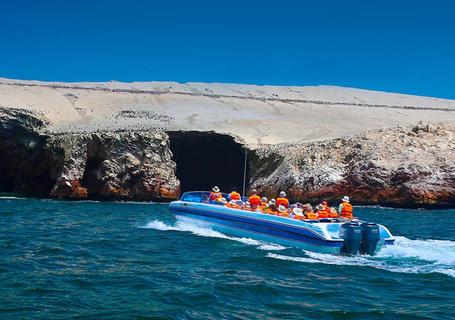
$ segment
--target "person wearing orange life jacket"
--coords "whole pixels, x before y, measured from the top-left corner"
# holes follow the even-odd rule
[[[294,214],[294,219],[300,220],[304,220],[305,218],[305,216],[304,216],[302,208],[296,207],[292,209],[292,213]]]
[[[254,211],[260,205],[261,201],[260,195],[259,197],[256,189],[253,189],[249,197],[248,201],[250,204],[252,210]]]
[[[350,200],[348,196],[344,196],[341,200],[338,211],[340,213],[342,218],[351,219],[353,218],[353,208],[351,204],[350,205]]]
[[[262,197],[261,200],[261,204],[260,202],[259,208],[261,212],[266,213],[266,211],[268,208],[268,199],[266,197]]]
[[[317,211],[316,214],[317,212],[318,219],[320,219],[329,218],[330,214],[330,208],[322,203],[316,207]],[[326,203],[328,202],[323,201]]]
[[[229,195],[229,200],[235,200],[233,201],[241,200],[241,195],[236,191],[237,190],[233,188],[230,194]]]
[[[214,186],[212,189],[212,191],[209,196],[209,200],[212,201],[216,201],[218,199],[222,197],[222,195],[219,188],[217,187],[219,186]]]
[[[268,203],[266,208],[265,213],[270,214],[276,214],[278,212],[278,208],[276,204],[276,200],[272,198]]]
[[[282,205],[286,207],[284,208],[288,208],[289,206],[289,201],[286,197],[286,193],[283,191],[282,190],[279,194],[279,196],[276,200],[276,202],[277,206]]]
[[[280,216],[289,217],[289,213],[287,211],[285,206],[283,205],[279,205],[278,208],[278,215]]]
[[[331,218],[336,218],[338,217],[338,213],[336,209],[334,207],[330,207],[329,210],[330,211],[329,216]]]
[[[240,205],[238,204],[237,203],[235,200],[230,200],[232,201],[229,201],[227,205],[229,208],[236,209],[240,209]]]

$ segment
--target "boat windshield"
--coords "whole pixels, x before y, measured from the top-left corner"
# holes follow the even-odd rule
[[[201,203],[202,202],[208,202],[209,200],[210,192],[208,191],[194,191],[190,192],[185,192],[182,196],[180,200],[182,201],[191,202]],[[222,193],[223,198],[228,198],[228,194],[224,193]]]

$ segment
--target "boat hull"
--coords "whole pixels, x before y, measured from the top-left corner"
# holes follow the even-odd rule
[[[245,237],[274,243],[289,247],[294,247],[307,250],[324,253],[339,253],[343,243],[343,239],[335,239],[330,236],[327,231],[320,227],[318,223],[307,223],[300,221],[287,218],[259,213],[228,208],[211,204],[193,203],[187,203],[178,201],[170,204],[170,208],[175,214],[178,220],[192,222],[202,226],[209,227],[224,234],[240,237]]]
[[[265,234],[261,234],[237,227],[225,224],[223,220],[215,220],[201,219],[200,216],[188,215],[181,215],[177,214],[176,217],[178,221],[180,221],[192,223],[202,227],[207,227],[211,229],[222,233],[226,235],[242,238],[249,238],[265,242],[273,243],[288,247],[293,247],[305,250],[323,253],[335,254],[340,252],[340,246],[332,246],[314,245],[301,241],[289,240],[279,237]]]

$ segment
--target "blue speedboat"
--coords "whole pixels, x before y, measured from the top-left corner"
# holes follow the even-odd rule
[[[382,225],[363,221],[346,221],[339,219],[299,220],[275,215],[265,214],[261,212],[230,208],[220,204],[208,203],[209,192],[185,192],[180,200],[171,202],[169,206],[170,210],[174,212],[178,220],[188,221],[212,228],[212,229],[228,235],[251,238],[312,251],[324,253],[365,254],[374,255],[383,245],[391,245],[395,242],[388,229]]]

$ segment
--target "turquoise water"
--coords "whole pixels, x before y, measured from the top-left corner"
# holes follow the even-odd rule
[[[372,208],[357,208],[356,212],[359,217],[386,224],[397,238],[397,245],[382,250],[377,257],[345,257],[312,253],[248,239],[235,238],[189,224],[177,223],[165,205],[128,203],[69,202],[1,197],[0,202],[0,319],[321,319],[455,319],[455,210],[403,210]]]

